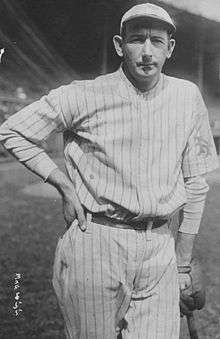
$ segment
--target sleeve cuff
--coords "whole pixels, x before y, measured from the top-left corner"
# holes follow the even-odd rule
[[[215,157],[209,163],[205,163],[204,161],[192,163],[185,163],[182,168],[184,178],[201,175],[203,175],[213,171],[219,168],[219,161],[217,157]]]
[[[58,167],[55,163],[46,153],[42,152],[43,153],[38,154],[38,156],[33,158],[33,159],[27,161],[23,164],[36,174],[42,178],[45,183],[47,179],[51,172]]]

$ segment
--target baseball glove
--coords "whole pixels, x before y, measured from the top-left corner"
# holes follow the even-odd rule
[[[190,315],[192,311],[197,310],[199,310],[203,308],[205,304],[205,288],[203,276],[201,266],[198,259],[195,258],[191,260],[190,266],[179,266],[177,271],[181,274],[182,273],[186,274],[187,272],[190,276],[191,280],[191,286],[188,288],[180,291],[180,311],[182,315]]]

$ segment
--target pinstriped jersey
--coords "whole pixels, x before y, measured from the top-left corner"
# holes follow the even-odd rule
[[[218,167],[218,162],[208,119],[207,111],[197,86],[188,81],[171,77],[161,74],[160,79],[155,87],[147,92],[141,92],[132,85],[121,69],[113,73],[99,77],[94,80],[77,81],[52,91],[46,96],[18,112],[2,125],[0,139],[9,150],[23,163],[45,179],[56,166],[41,147],[41,142],[47,139],[50,134],[57,132],[62,132],[64,136],[64,150],[67,172],[74,185],[81,202],[90,212],[103,212],[108,216],[122,220],[141,219],[147,216],[167,216],[187,202],[183,178],[204,174]]]

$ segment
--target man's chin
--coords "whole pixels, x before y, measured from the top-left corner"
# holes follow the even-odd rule
[[[147,72],[142,72],[138,74],[137,73],[136,79],[137,81],[141,81],[142,82],[146,81],[146,82],[151,80],[155,78],[156,76],[155,72],[149,71]]]
[[[149,73],[136,74],[134,78],[133,76],[133,83],[135,86],[136,87],[144,90],[149,90],[153,87],[154,87],[157,82],[159,78],[159,77],[158,73],[153,72],[149,72]]]

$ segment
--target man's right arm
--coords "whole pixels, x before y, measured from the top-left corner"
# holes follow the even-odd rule
[[[6,149],[16,158],[31,171],[39,176],[44,180],[56,187],[62,196],[64,217],[69,227],[76,217],[82,230],[85,223],[85,219],[82,207],[76,194],[74,186],[67,176],[57,168],[57,166],[41,146],[42,141],[44,141],[53,133],[61,132],[70,128],[75,112],[72,101],[72,107],[69,106],[68,94],[64,87],[53,90],[46,96],[26,107],[10,117],[0,128],[0,140]],[[71,88],[71,94],[74,88]]]
[[[0,128],[0,140],[5,148],[17,159],[29,169],[44,180],[46,180],[49,175],[57,166],[44,150],[42,146],[42,142],[48,139],[49,136],[54,133],[62,132],[70,127],[74,114],[74,107],[69,108],[65,102],[68,102],[67,91],[62,87],[51,91],[48,95],[43,97],[39,100],[21,110],[17,113],[11,116]]]
[[[75,191],[75,188],[73,184],[66,175],[62,171],[57,168],[51,172],[46,181],[55,187],[61,195],[62,196],[63,204],[63,210],[64,218],[66,222],[68,227],[72,224],[72,222],[76,219],[78,220],[78,224],[82,231],[86,231],[86,221],[83,208],[77,195]]]

